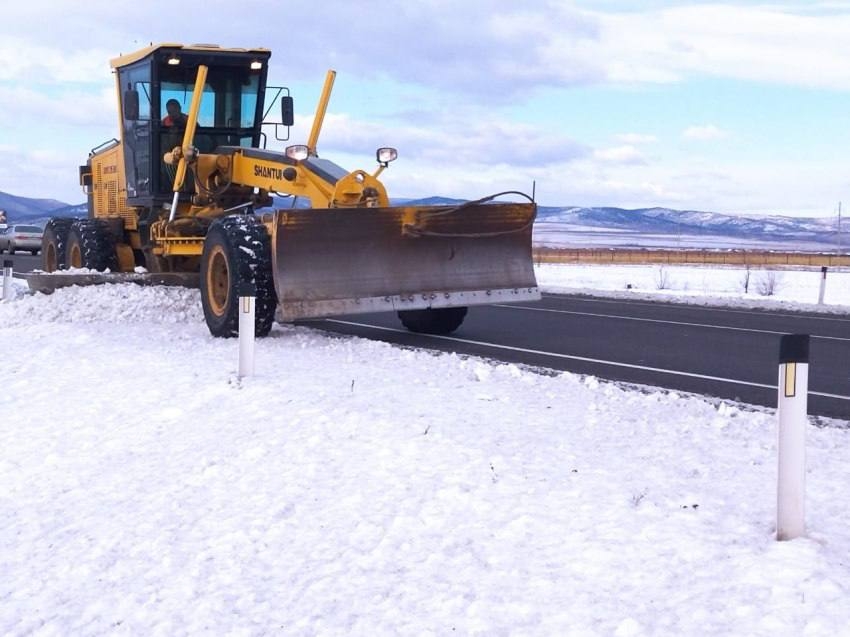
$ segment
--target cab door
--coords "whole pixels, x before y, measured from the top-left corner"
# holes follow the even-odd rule
[[[151,81],[150,61],[144,60],[136,64],[121,68],[118,73],[121,90],[122,108],[122,128],[127,200],[145,197],[152,195],[151,170],[152,144],[151,127]]]

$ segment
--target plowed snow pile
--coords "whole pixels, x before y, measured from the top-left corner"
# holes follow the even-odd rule
[[[256,377],[235,379],[236,341],[211,338],[202,320],[197,292],[125,285],[59,291],[0,303],[3,349],[0,445],[0,633],[14,635],[186,634],[385,635],[840,635],[850,626],[850,431],[839,420],[808,431],[808,538],[775,543],[775,413],[661,390],[643,391],[566,373],[550,375],[478,359],[408,350],[362,339],[329,336],[306,327],[274,327],[271,337],[257,342]]]

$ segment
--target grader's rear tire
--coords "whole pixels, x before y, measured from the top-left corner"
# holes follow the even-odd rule
[[[213,223],[207,232],[201,263],[200,281],[202,305],[207,325],[212,335],[218,337],[234,337],[238,335],[239,299],[241,295],[255,296],[255,336],[262,337],[268,335],[272,326],[277,303],[272,274],[271,253],[271,244],[266,227],[252,216],[230,216]]]
[[[398,311],[398,315],[403,325],[409,330],[414,332],[438,335],[447,335],[456,330],[463,322],[468,311],[468,307],[453,307],[449,308],[434,308],[430,309]]]
[[[98,271],[110,271],[115,272],[119,270],[114,238],[111,233],[107,223],[98,219],[82,219],[74,221],[69,229],[64,262],[66,268],[85,268]]]
[[[46,225],[43,233],[41,253],[42,251],[42,269],[46,272],[53,272],[65,268],[65,257],[69,230],[75,219],[65,218],[51,218]]]

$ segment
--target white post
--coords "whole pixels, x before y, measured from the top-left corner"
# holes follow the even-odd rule
[[[806,469],[805,440],[806,434],[809,355],[809,335],[791,334],[781,338],[778,392],[778,473],[777,500],[777,540],[781,541],[794,539],[805,534],[805,473]]]
[[[239,337],[239,353],[237,374],[239,378],[254,375],[255,316],[255,297],[251,296],[239,296],[239,323],[238,327]]]
[[[822,265],[822,276],[820,284],[819,295],[818,300],[818,304],[821,305],[824,303],[825,289],[826,285],[827,267]]]
[[[3,282],[3,291],[2,296],[3,300],[11,298],[11,289],[13,274],[13,261],[10,259],[5,259],[3,263],[3,273],[4,277]]]

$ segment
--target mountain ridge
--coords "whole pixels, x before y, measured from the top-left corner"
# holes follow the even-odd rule
[[[563,237],[570,233],[594,234],[601,237],[604,233],[617,233],[621,236],[633,236],[637,242],[642,235],[704,237],[719,236],[771,242],[793,240],[812,242],[831,246],[838,243],[836,220],[832,218],[792,217],[777,215],[751,216],[692,210],[680,210],[658,206],[632,209],[607,206],[590,207],[574,206],[539,206],[535,229],[535,241],[544,235]],[[86,216],[86,203],[73,205],[53,199],[35,199],[18,196],[0,191],[0,210],[6,210],[7,222],[43,223],[52,216]],[[439,196],[421,198],[393,198],[391,204],[412,206],[457,205],[468,200]],[[291,205],[291,198],[274,197],[275,205],[281,207]]]

